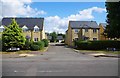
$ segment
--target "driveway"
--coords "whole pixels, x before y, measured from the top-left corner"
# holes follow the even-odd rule
[[[4,58],[4,54],[3,56],[2,63],[2,72],[3,76],[118,76],[118,58],[103,57],[99,58],[94,57],[89,55],[86,55],[74,52],[75,51],[69,48],[64,46],[64,45],[56,43],[51,43],[49,47],[48,51],[44,52],[43,54],[39,53],[35,56],[31,57],[13,58]]]

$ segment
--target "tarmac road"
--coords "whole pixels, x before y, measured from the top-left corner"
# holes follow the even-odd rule
[[[43,55],[39,54],[38,54],[35,56],[31,57],[13,58],[5,57],[5,59],[3,54],[2,61],[2,75],[5,76],[118,76],[118,58],[103,57],[99,58],[88,55],[86,55],[74,52],[73,50],[64,46],[60,45],[57,43],[51,43],[49,47],[48,51],[44,52]]]

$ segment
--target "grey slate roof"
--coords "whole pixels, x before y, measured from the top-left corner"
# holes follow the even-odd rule
[[[30,17],[26,18],[23,18],[19,17],[21,18],[18,17],[16,18],[15,19],[21,28],[22,27],[25,25],[29,28],[27,29],[33,30],[35,25],[37,25],[40,29],[41,31],[43,28],[44,18],[28,18]],[[6,26],[10,24],[11,22],[12,17],[8,17],[10,18],[3,18],[2,21],[2,25],[5,25]]]
[[[69,21],[69,26],[70,24],[71,28],[75,29],[80,28],[99,28],[98,23],[97,25],[96,21]]]
[[[107,25],[107,23],[100,23],[103,27],[105,29]]]

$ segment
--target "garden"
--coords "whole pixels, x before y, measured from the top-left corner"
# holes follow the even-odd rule
[[[15,19],[12,19],[12,21],[10,25],[9,26],[5,26],[5,28],[3,32],[2,33],[2,38],[0,39],[0,43],[1,45],[0,46],[3,48],[1,48],[3,52],[14,51],[24,50],[28,50],[35,51],[42,50],[46,47],[48,47],[49,43],[47,39],[44,39],[37,42],[35,42],[31,40],[29,40],[24,37],[22,29],[20,28]]]

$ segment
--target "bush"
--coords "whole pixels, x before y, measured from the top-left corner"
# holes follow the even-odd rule
[[[31,43],[28,39],[27,41],[26,39],[25,44],[22,48],[24,50],[29,50],[31,48],[32,42]]]
[[[49,43],[47,39],[46,39],[41,40],[44,42],[44,46],[47,47],[48,47]]]
[[[107,48],[113,48],[120,49],[120,41],[107,40],[105,41],[76,41],[75,44],[79,50],[80,49],[93,50],[105,50]]]
[[[40,46],[38,45],[33,44],[32,46],[31,44],[31,50],[35,51],[40,50]]]
[[[44,47],[44,42],[42,41],[37,41],[39,42],[35,42],[32,44],[37,45],[39,46],[39,50],[42,50]]]
[[[43,49],[45,44],[44,43],[42,40],[40,43],[39,41],[39,46],[41,51]]]

